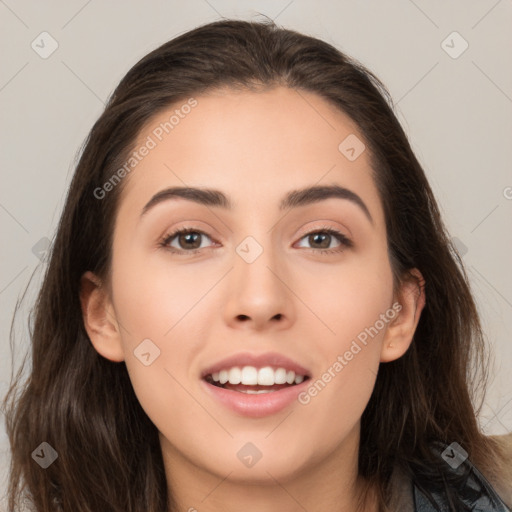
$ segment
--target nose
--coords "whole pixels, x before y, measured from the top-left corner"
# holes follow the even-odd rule
[[[229,274],[227,297],[224,309],[225,321],[230,327],[248,329],[259,331],[267,329],[275,329],[280,330],[288,328],[295,321],[294,296],[291,289],[290,280],[290,272],[286,270],[284,262],[266,243],[262,253],[250,263],[236,253],[234,255],[234,268]]]

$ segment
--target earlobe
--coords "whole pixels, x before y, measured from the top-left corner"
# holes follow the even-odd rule
[[[395,301],[400,304],[400,309],[396,318],[392,321],[388,327],[382,344],[381,357],[380,362],[389,362],[397,359],[403,356],[408,349],[412,341],[423,309],[425,305],[426,299],[424,287],[425,281],[418,269],[412,269],[400,285]]]
[[[100,279],[93,273],[88,271],[81,277],[80,298],[84,325],[90,340],[97,352],[105,358],[115,362],[119,362],[124,361],[124,355],[119,328],[108,292],[102,284]]]

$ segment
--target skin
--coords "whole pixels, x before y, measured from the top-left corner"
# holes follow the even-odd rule
[[[281,87],[263,92],[237,92],[222,89],[196,97],[198,104],[125,178],[113,238],[112,270],[109,282],[103,283],[91,271],[83,275],[81,297],[86,328],[94,348],[108,360],[125,361],[137,398],[159,431],[169,488],[182,510],[215,511],[355,511],[356,494],[362,484],[357,474],[360,419],[372,392],[380,363],[399,359],[408,349],[426,298],[416,279],[407,279],[394,294],[392,273],[388,257],[384,213],[371,173],[368,150],[351,163],[337,148],[350,133],[363,138],[353,121],[314,94]],[[314,379],[320,378],[365,328],[371,326],[397,301],[403,309],[305,406],[296,402],[279,413],[258,419],[243,417],[213,400],[202,389],[199,373],[215,361],[240,351],[260,352],[277,351],[307,367]],[[334,198],[280,212],[277,204],[288,191],[308,186],[335,184],[346,187],[362,198],[374,222],[352,201]],[[154,194],[169,186],[211,187],[222,191],[233,201],[233,211],[201,205],[182,198],[161,202],[141,217],[141,211]],[[200,253],[177,255],[157,243],[177,227],[190,227],[203,232]],[[327,227],[339,230],[354,242],[352,247],[342,247],[335,237],[324,242],[332,252],[321,252],[322,243],[304,235]],[[264,252],[252,263],[247,263],[234,250],[248,235],[257,240]],[[144,366],[134,355],[134,349],[148,337],[162,352],[150,366]],[[249,441],[261,451],[262,459],[250,469],[240,462],[236,453]],[[176,105],[156,116],[140,134],[138,143],[143,143],[155,127],[169,118]],[[175,237],[171,245],[185,254],[188,242]],[[363,510],[378,510],[371,498]]]

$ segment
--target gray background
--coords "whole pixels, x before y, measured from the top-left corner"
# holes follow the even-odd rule
[[[0,270],[0,396],[6,391],[11,371],[11,355],[8,339],[14,305],[34,274],[25,305],[16,324],[18,333],[15,357],[18,362],[27,346],[27,316],[44,268],[44,251],[54,232],[79,148],[118,81],[139,58],[167,40],[202,23],[225,17],[257,19],[257,13],[264,13],[283,26],[320,37],[360,60],[380,77],[397,103],[397,113],[437,195],[447,225],[464,257],[486,333],[495,355],[491,383],[480,420],[485,433],[501,434],[512,430],[512,275],[509,268],[512,245],[512,61],[512,4],[511,0],[451,1],[398,0],[392,1],[343,1],[279,0],[255,1],[215,0],[123,2],[77,1],[0,1],[0,35],[4,49],[0,54],[1,162],[0,214],[2,262]],[[2,425],[0,432],[0,492],[7,474],[8,446]],[[50,38],[39,35],[46,30],[58,44],[57,50],[45,60],[31,47],[33,41],[40,52],[51,50]],[[451,34],[456,30],[463,39]]]

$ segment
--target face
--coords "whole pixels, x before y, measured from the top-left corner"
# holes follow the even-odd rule
[[[219,91],[196,97],[197,104],[190,109],[178,104],[154,117],[140,135],[135,148],[151,147],[125,179],[115,225],[109,303],[114,326],[111,335],[91,338],[98,351],[110,359],[125,361],[136,395],[159,432],[165,458],[186,461],[218,477],[253,481],[269,479],[267,471],[283,481],[357,445],[360,419],[372,392],[380,362],[398,357],[408,348],[392,330],[402,314],[393,294],[393,278],[387,251],[385,220],[361,133],[349,118],[312,93],[278,88],[263,93]],[[169,192],[173,186],[215,190],[217,194],[180,196]],[[176,109],[180,111],[171,128],[165,124]],[[323,187],[315,192],[301,192],[311,187]],[[228,377],[234,383],[218,387]]]

